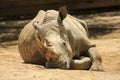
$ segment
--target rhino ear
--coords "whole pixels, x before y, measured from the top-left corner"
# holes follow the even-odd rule
[[[37,30],[39,31],[41,27],[42,26],[40,26],[38,21],[34,21],[36,22],[33,22],[33,27]]]
[[[67,11],[66,6],[61,7],[59,8],[58,21],[59,24],[62,24],[62,22],[64,19],[64,17],[65,19],[67,15]]]

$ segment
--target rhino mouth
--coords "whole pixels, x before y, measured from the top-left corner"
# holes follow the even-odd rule
[[[46,62],[46,67],[49,68],[53,68],[66,69],[70,69],[70,65],[66,62],[56,62],[54,63],[50,62]]]

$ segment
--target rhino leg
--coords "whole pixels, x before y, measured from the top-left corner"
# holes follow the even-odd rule
[[[88,57],[83,57],[83,56],[79,59],[73,59],[71,63],[71,69],[80,70],[89,70],[91,66],[92,62],[91,64],[91,59]]]
[[[103,71],[102,60],[101,56],[95,47],[92,47],[88,49],[87,54],[91,59],[92,63],[90,70],[93,71]]]

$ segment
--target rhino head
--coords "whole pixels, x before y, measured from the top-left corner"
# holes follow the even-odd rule
[[[34,28],[38,31],[38,37],[43,46],[45,51],[44,55],[45,55],[47,61],[46,63],[46,67],[49,68],[54,68],[69,69],[70,67],[70,65],[72,58],[73,55],[72,50],[70,46],[68,37],[66,36],[66,32],[64,28],[63,21],[66,17],[67,16],[67,12],[66,7],[62,7],[59,9],[58,18],[59,19],[53,20],[47,21],[47,22],[41,25],[38,24],[38,22],[34,22],[33,24]]]

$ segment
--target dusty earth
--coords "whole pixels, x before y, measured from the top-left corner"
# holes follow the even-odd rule
[[[4,41],[0,43],[0,80],[120,80],[120,15],[118,11],[117,14],[113,12],[109,12],[111,13],[98,14],[90,15],[83,15],[78,17],[81,18],[87,22],[90,28],[91,27],[97,27],[100,29],[95,29],[96,32],[92,32],[92,30],[89,32],[93,33],[89,35],[91,36],[90,38],[92,42],[96,43],[97,47],[97,48],[102,56],[103,61],[104,71],[101,72],[97,71],[76,70],[70,70],[52,69],[46,69],[42,66],[40,65],[28,64],[24,63],[21,57],[20,56],[17,45],[17,40],[11,41]],[[22,24],[23,24],[22,22],[29,22],[29,20],[25,21],[21,21]],[[3,36],[2,32],[0,35],[1,40],[2,39],[1,36]],[[105,30],[106,26],[109,29]],[[2,26],[3,24],[3,22],[0,22],[1,24]],[[19,20],[18,23],[20,23],[21,22]],[[7,23],[8,22],[4,22],[5,23]],[[105,28],[102,28],[103,27]]]

